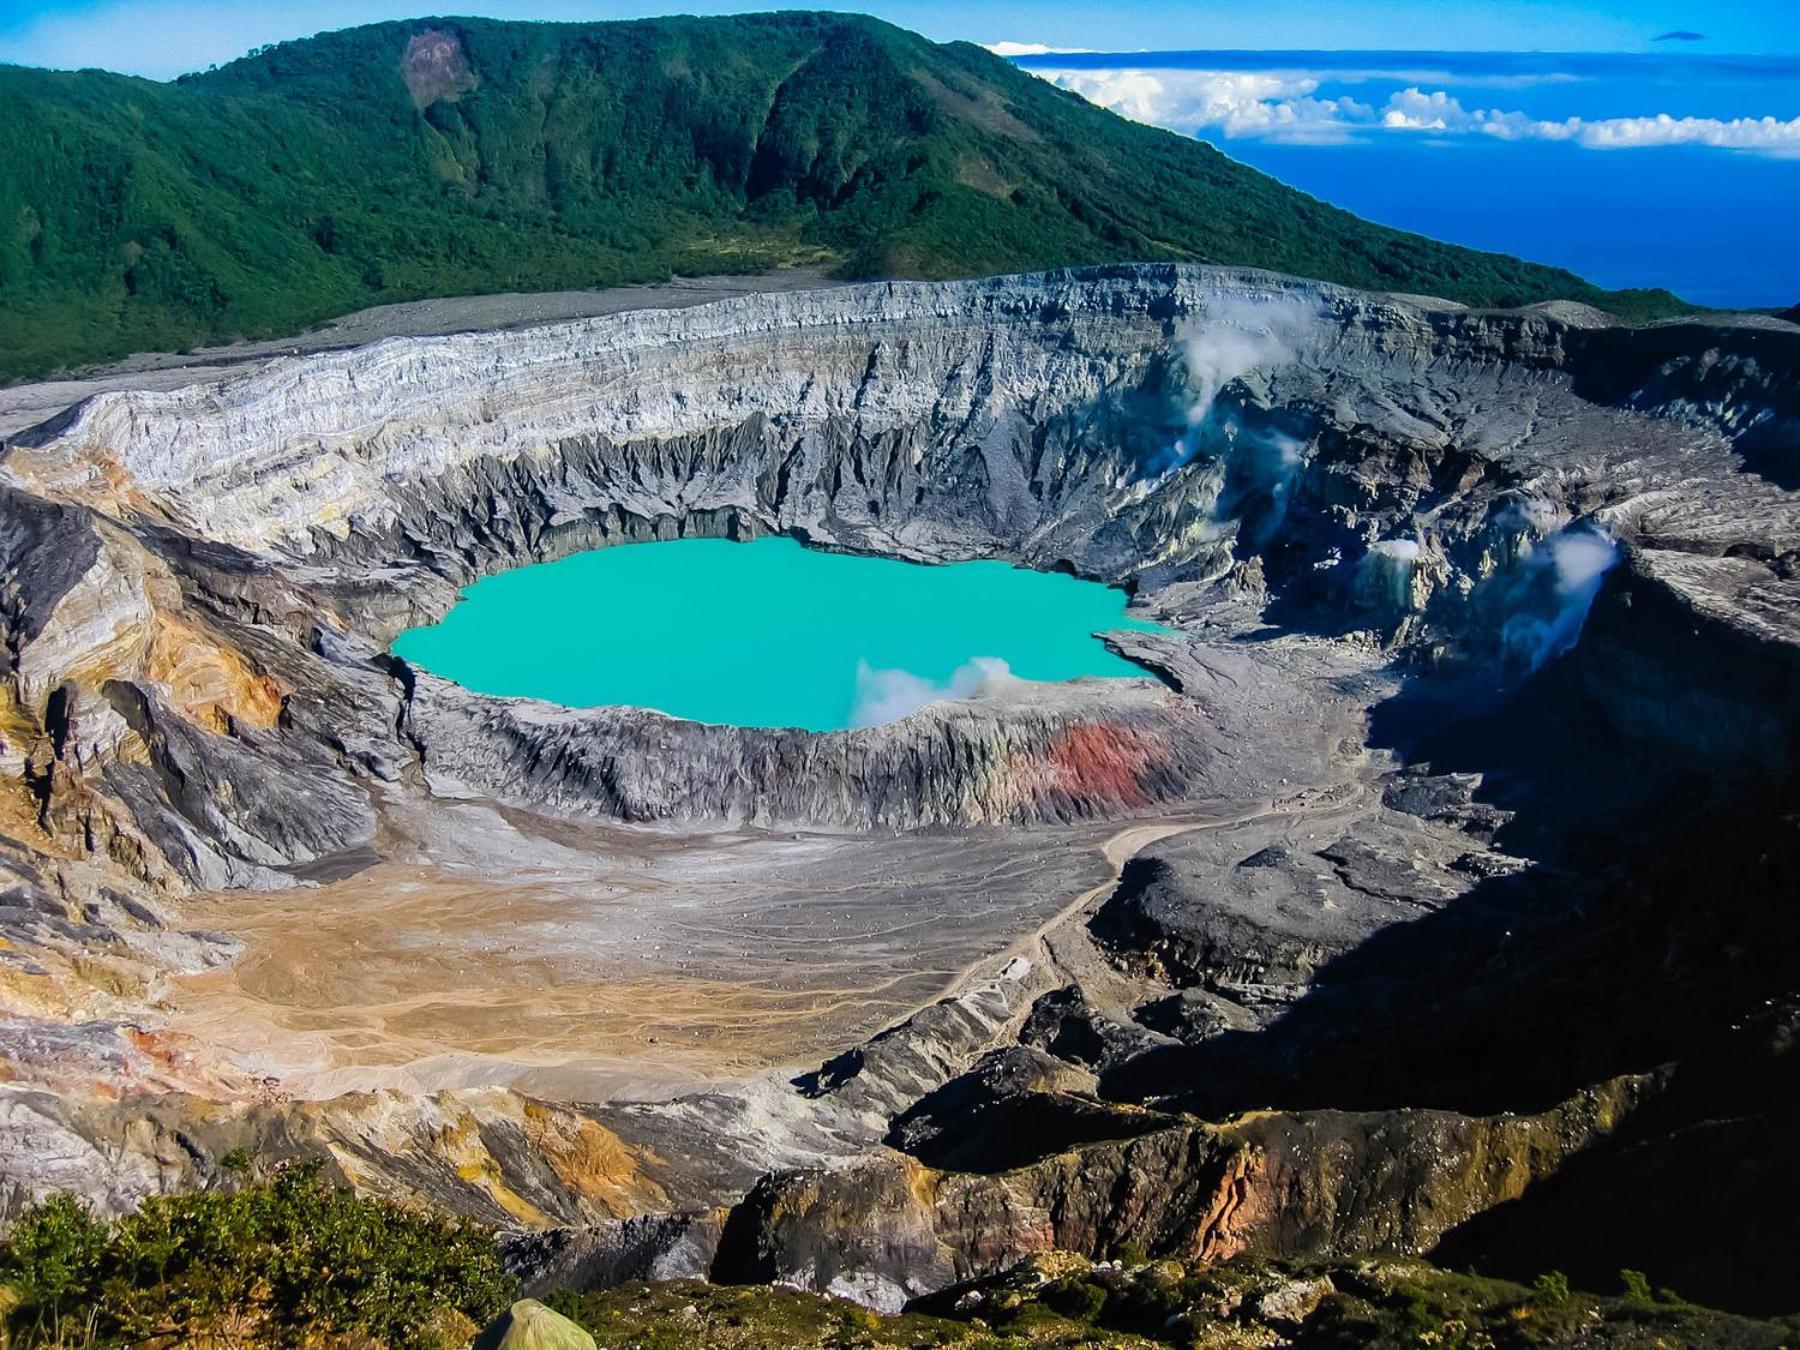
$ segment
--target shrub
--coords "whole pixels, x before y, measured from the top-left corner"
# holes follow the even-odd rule
[[[56,1310],[66,1299],[76,1298],[94,1285],[105,1262],[107,1230],[70,1196],[56,1196],[24,1213],[16,1224],[3,1261],[7,1280],[17,1289],[22,1305],[42,1305]]]
[[[1428,1290],[1410,1280],[1401,1280],[1393,1286],[1392,1294],[1409,1329],[1420,1336],[1437,1336],[1444,1322],[1443,1312]]]
[[[1100,1314],[1107,1301],[1107,1291],[1100,1286],[1078,1279],[1062,1279],[1047,1285],[1042,1292],[1041,1301],[1059,1315],[1077,1322],[1091,1322]]]
[[[1568,1277],[1560,1271],[1551,1271],[1540,1275],[1533,1281],[1532,1290],[1535,1296],[1545,1303],[1557,1304],[1567,1301],[1571,1293]]]
[[[136,1214],[101,1222],[70,1197],[55,1197],[23,1213],[0,1255],[0,1281],[18,1289],[21,1300],[7,1317],[8,1329],[22,1337],[54,1336],[62,1326],[91,1326],[96,1343],[111,1344],[230,1328],[235,1336],[252,1327],[255,1344],[290,1345],[324,1333],[367,1336],[394,1346],[421,1344],[448,1309],[484,1323],[506,1306],[514,1290],[489,1233],[477,1227],[358,1197],[321,1184],[318,1162],[283,1167],[268,1180],[230,1193],[210,1192],[152,1199]]]
[[[220,1166],[226,1171],[238,1177],[248,1177],[253,1173],[255,1165],[254,1159],[248,1148],[236,1147],[225,1153],[220,1159]]]

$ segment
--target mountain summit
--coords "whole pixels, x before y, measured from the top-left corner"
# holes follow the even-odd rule
[[[1124,260],[1181,260],[1250,265],[1370,288],[1433,294],[1485,307],[1572,297],[1640,318],[1681,308],[1667,292],[1604,292],[1566,271],[1457,247],[1369,223],[1287,187],[1198,141],[1117,118],[969,43],[938,44],[873,19],[837,14],[781,14],[577,24],[434,19],[378,24],[270,47],[223,67],[165,84],[103,73],[0,67],[0,379],[143,350],[282,333],[370,304],[460,293],[594,287],[653,278],[810,265],[854,276],[950,277]]]

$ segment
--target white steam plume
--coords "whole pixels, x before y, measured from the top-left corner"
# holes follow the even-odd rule
[[[1358,586],[1365,600],[1394,613],[1403,614],[1413,609],[1413,576],[1424,550],[1416,539],[1397,538],[1373,542],[1358,565]]]
[[[1505,625],[1501,636],[1508,650],[1526,661],[1534,670],[1574,647],[1607,571],[1618,561],[1621,552],[1612,536],[1598,525],[1575,524],[1548,538],[1525,559],[1527,571],[1524,583],[1525,601],[1539,611],[1515,613]]]
[[[1244,297],[1226,297],[1210,302],[1203,316],[1180,339],[1190,401],[1185,415],[1188,428],[1149,466],[1153,475],[1162,476],[1191,462],[1203,442],[1198,430],[1206,424],[1218,395],[1229,383],[1257,369],[1295,362],[1302,336],[1317,316],[1303,301],[1290,297],[1257,300]],[[1284,482],[1298,464],[1298,444],[1284,437],[1285,445],[1276,451],[1276,459],[1288,458]],[[1244,447],[1258,453],[1257,445]]]
[[[1157,482],[1194,461],[1204,450],[1212,455],[1209,471],[1216,475],[1216,493],[1211,510],[1211,523],[1218,527],[1237,517],[1240,543],[1259,550],[1277,532],[1286,516],[1291,485],[1304,464],[1303,443],[1276,427],[1243,425],[1238,417],[1215,417],[1215,403],[1226,386],[1253,371],[1297,362],[1306,332],[1317,322],[1317,310],[1295,296],[1274,298],[1227,297],[1213,301],[1180,340],[1188,395],[1185,430],[1146,465],[1149,481]]]
[[[878,726],[899,720],[934,702],[949,699],[964,699],[978,695],[995,684],[1012,678],[1008,662],[995,657],[977,657],[957,668],[946,682],[940,684],[905,670],[872,668],[865,660],[858,663],[856,696],[851,716],[851,724],[856,727]]]
[[[1189,383],[1195,399],[1187,414],[1190,426],[1202,423],[1223,386],[1257,368],[1295,362],[1300,340],[1315,317],[1314,310],[1296,298],[1256,301],[1233,297],[1209,303],[1204,318],[1187,333],[1183,344]]]

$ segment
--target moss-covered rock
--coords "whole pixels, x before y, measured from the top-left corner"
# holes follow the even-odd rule
[[[575,1322],[533,1299],[524,1299],[516,1302],[475,1338],[472,1350],[596,1350],[595,1338]]]

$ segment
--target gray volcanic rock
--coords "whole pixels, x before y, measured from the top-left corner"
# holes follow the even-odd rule
[[[1246,845],[1212,836],[1182,838],[1154,845],[1129,863],[1119,886],[1090,922],[1096,938],[1126,961],[1150,963],[1164,980],[1179,986],[1199,985],[1240,1002],[1285,1002],[1307,986],[1319,968],[1381,929],[1439,907],[1470,887],[1473,879],[1451,867],[1476,841],[1452,829],[1426,831],[1382,811],[1355,821],[1350,832],[1327,841],[1282,840],[1243,852]]]
[[[157,704],[155,694],[133,684],[110,682],[103,688],[108,701],[146,747],[148,763],[109,764],[101,781],[131,809],[134,818],[167,857],[198,885],[214,887],[282,884],[270,869],[312,861],[365,844],[374,836],[375,818],[367,795],[339,776],[337,760],[315,742],[299,738],[267,738],[248,728],[234,736],[212,738]]]
[[[8,442],[0,468],[1,852],[7,1204],[73,1186],[110,1210],[214,1179],[227,1148],[329,1156],[345,1181],[566,1237],[517,1247],[521,1268],[602,1280],[661,1270],[786,1280],[887,1306],[1057,1244],[1104,1256],[1126,1244],[1205,1258],[1423,1248],[1575,1164],[1656,1189],[1624,1156],[1678,1158],[1705,1102],[1659,1097],[1663,1062],[1693,1063],[1716,1032],[1792,986],[1800,665],[1800,334],[1775,324],[1620,327],[1571,306],[1496,313],[1207,267],[1156,266],[764,296],[510,332],[409,339],[265,365],[187,389],[107,392]],[[1085,879],[1031,912],[1046,918],[892,1026],[821,1065],[651,1100],[558,1106],[496,1088],[297,1101],[157,1038],[156,991],[232,955],[230,941],[180,930],[165,907],[196,888],[298,889],[390,855],[389,826],[472,796],[577,831],[642,822],[670,849],[698,830],[934,831],[948,855],[975,829],[1098,843],[1117,887]],[[1109,634],[1144,680],[1004,686],[884,726],[828,735],[706,726],[633,709],[574,710],[466,692],[387,653],[396,632],[442,615],[471,578],[593,546],[780,533],[825,547],[929,561],[995,557],[1118,584],[1173,632]],[[1741,1138],[1775,1138],[1776,1107],[1757,1099]]]
[[[530,700],[474,697],[433,676],[416,678],[404,728],[424,749],[431,778],[524,803],[633,821],[712,818],[757,822],[798,821],[862,829],[1079,820],[1115,816],[1177,799],[1206,781],[1211,727],[1197,711],[1150,682],[1080,681],[1050,688],[1016,685],[952,703],[934,704],[893,726],[827,734],[707,725],[634,709],[573,711]]]
[[[506,1243],[508,1266],[529,1276],[528,1292],[547,1294],[559,1289],[608,1287],[634,1280],[702,1279],[712,1265],[725,1215],[710,1212],[641,1216],[588,1227],[568,1227],[516,1234]]]
[[[3,474],[17,492],[121,522],[128,534],[83,575],[97,613],[142,633],[162,621],[149,579],[165,569],[229,649],[250,657],[240,679],[316,687],[333,713],[311,733],[386,778],[425,748],[429,773],[526,803],[638,819],[798,820],[855,827],[1078,819],[1219,790],[1217,741],[1153,698],[1115,722],[1056,708],[1079,694],[1033,694],[1029,710],[931,712],[897,730],[794,740],[612,713],[578,715],[464,694],[396,668],[409,707],[402,721],[372,720],[365,674],[294,648],[346,626],[375,644],[452,603],[455,584],[499,567],[627,540],[790,531],[821,543],[928,559],[996,555],[1158,589],[1245,576],[1312,613],[1337,606],[1432,659],[1531,659],[1570,626],[1559,590],[1539,581],[1569,520],[1594,516],[1630,542],[1631,567],[1678,546],[1696,561],[1655,575],[1678,595],[1765,592],[1755,630],[1780,643],[1794,636],[1780,561],[1800,546],[1782,488],[1740,469],[1733,445],[1759,447],[1789,422],[1794,341],[1785,332],[1687,327],[1639,335],[1559,313],[1480,314],[1245,273],[1147,266],[945,285],[893,284],[731,300],[682,312],[632,313],[514,333],[389,340],[364,349],[279,361],[211,386],[103,394],[13,444]],[[321,796],[329,818],[272,832],[266,822],[158,809],[141,774],[112,776],[124,817],[193,881],[257,884],[368,837],[349,797]],[[89,765],[147,742],[115,708],[156,706],[68,676],[83,628],[59,646],[40,631],[61,581],[51,576],[18,643],[29,705],[60,679]],[[1210,341],[1261,323],[1274,335],[1275,356],[1228,379],[1191,423]],[[248,749],[274,772],[315,773],[310,752],[289,738]],[[1185,690],[1179,650],[1152,657]],[[115,681],[151,675],[123,650]],[[1241,683],[1214,706],[1245,706]]]

